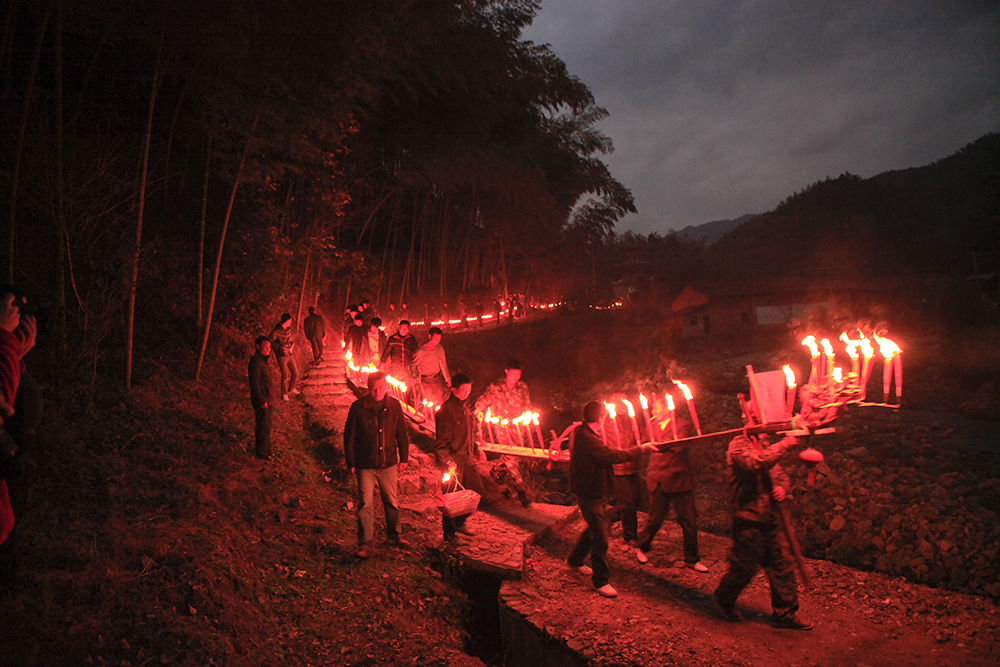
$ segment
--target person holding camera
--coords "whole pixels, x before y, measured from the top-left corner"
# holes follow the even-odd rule
[[[21,376],[23,350],[22,340],[15,332],[20,324],[20,311],[13,292],[5,291],[0,298],[0,417],[5,421],[14,415],[13,407]],[[0,434],[0,546],[6,541],[14,527],[15,517],[8,492],[7,479],[14,476],[19,472],[17,462],[18,447],[5,427]]]

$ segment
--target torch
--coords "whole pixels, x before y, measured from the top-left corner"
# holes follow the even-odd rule
[[[824,338],[819,342],[823,349],[826,359],[826,363],[824,370],[825,375],[831,375],[833,371],[835,355],[831,343],[827,338]]]
[[[796,383],[796,379],[794,373],[789,365],[784,365],[782,369],[786,378],[787,389],[786,392],[786,410],[788,418],[791,418],[794,414],[794,410]]]
[[[668,408],[672,430],[673,439],[678,440],[678,434],[675,411],[675,406],[671,395],[668,392],[665,396]]]
[[[622,401],[626,407],[635,440],[636,445],[641,444],[641,437],[640,437],[636,415],[633,405],[627,398],[622,398]]]
[[[867,337],[863,337],[860,344],[863,356],[861,376],[859,387],[858,399],[862,401],[865,400],[867,393],[867,384],[870,377],[872,366],[872,359],[874,355],[874,349],[870,341]]]
[[[614,426],[615,435],[617,447],[621,450],[622,446],[619,429],[617,422],[615,406],[613,404],[605,403],[605,406]]]
[[[539,415],[536,411],[531,414],[531,421],[535,428],[539,444],[539,447],[544,449],[544,442],[542,432],[540,428],[539,419]]]
[[[884,397],[884,402],[888,404],[889,396],[889,391],[893,373],[893,368],[895,365],[896,373],[896,391],[897,403],[901,403],[901,380],[902,370],[900,354],[901,350],[892,340],[874,335],[875,340],[879,344],[880,352],[884,359],[883,381]]]
[[[808,335],[802,340],[800,344],[809,348],[811,357],[811,372],[808,383],[813,384],[818,380],[819,374],[819,370],[818,368],[820,352],[814,335]]]
[[[683,394],[696,430],[699,436],[703,434],[700,425],[696,410],[694,405],[692,392],[690,390],[687,385],[675,380],[673,382],[680,388]]]
[[[648,402],[646,398],[643,394],[640,394],[640,402],[647,428],[655,441],[660,441],[661,436],[660,434],[659,425],[651,419]]]

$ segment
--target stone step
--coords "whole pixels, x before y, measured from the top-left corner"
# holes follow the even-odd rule
[[[526,508],[515,502],[503,500],[477,510],[466,520],[466,525],[474,534],[470,536],[461,535],[451,544],[445,544],[442,548],[460,559],[464,570],[481,573],[507,580],[518,580],[523,577],[525,546],[565,524],[578,514],[576,506],[564,506],[535,503]],[[421,501],[421,506],[425,507],[426,503]]]

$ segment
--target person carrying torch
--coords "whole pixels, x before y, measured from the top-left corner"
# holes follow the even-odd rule
[[[648,562],[648,553],[652,548],[652,543],[673,504],[676,512],[676,519],[682,531],[684,560],[686,567],[700,573],[708,573],[708,568],[700,562],[698,539],[697,515],[694,491],[694,477],[689,459],[689,446],[680,446],[652,453],[646,472],[646,485],[650,495],[650,508],[646,523],[638,538],[635,553],[637,561],[644,564]],[[680,425],[683,436],[688,437],[694,433],[690,423],[685,421]]]
[[[767,576],[771,592],[772,610],[771,625],[777,628],[811,630],[812,624],[798,616],[799,605],[795,569],[788,539],[780,524],[779,509],[774,505],[785,500],[791,481],[778,464],[782,456],[791,449],[802,444],[797,438],[789,436],[771,446],[766,435],[748,436],[740,434],[730,442],[727,453],[727,475],[733,512],[732,544],[729,560],[729,568],[710,599],[722,617],[730,621],[741,621],[742,615],[735,608],[736,600],[762,566]]]
[[[476,464],[482,454],[476,445],[471,413],[466,405],[466,401],[471,393],[472,380],[462,372],[452,377],[452,386],[449,398],[441,405],[441,409],[435,413],[435,449],[439,468],[463,486],[482,495],[486,492]],[[442,514],[442,526],[445,540],[455,539],[457,533],[472,536],[473,532],[465,525],[469,514],[457,517],[450,517]],[[442,492],[449,492],[454,484],[442,487]]]
[[[494,416],[504,419],[513,420],[531,409],[530,392],[528,386],[522,379],[522,367],[519,360],[513,358],[504,366],[504,376],[491,383],[484,392],[475,401],[474,412],[478,420],[482,421],[488,411]],[[487,456],[493,465],[490,475],[499,483],[509,488],[505,493],[515,492],[523,507],[531,505],[519,467],[518,456],[494,455],[494,460]],[[529,427],[525,429],[529,442],[531,438]],[[542,447],[543,443],[539,442],[537,446]]]
[[[576,500],[587,527],[578,539],[567,560],[568,566],[579,574],[590,575],[595,589],[603,597],[617,597],[617,591],[609,582],[610,569],[607,561],[609,520],[606,511],[606,497],[609,491],[609,474],[612,464],[638,460],[644,448],[655,448],[655,444],[649,443],[624,449],[615,448],[604,443],[600,434],[605,415],[605,408],[600,402],[592,401],[583,406],[583,423],[570,433],[570,490]],[[589,552],[592,566],[588,567],[584,561]]]

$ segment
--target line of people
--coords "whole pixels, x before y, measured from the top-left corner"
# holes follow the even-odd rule
[[[597,592],[604,597],[617,597],[617,591],[610,583],[610,570],[607,559],[609,526],[616,517],[622,519],[624,539],[635,548],[637,562],[647,564],[653,540],[673,504],[682,531],[685,566],[701,574],[709,571],[700,561],[692,474],[686,445],[660,452],[657,445],[628,443],[625,447],[610,446],[606,423],[608,416],[605,406],[595,401],[584,406],[583,419],[569,435],[570,461],[570,491],[575,497],[586,526],[567,558],[570,569],[590,577]],[[776,503],[784,502],[792,483],[778,463],[787,452],[803,443],[791,435],[771,445],[767,436],[740,435],[732,439],[727,450],[727,478],[733,515],[732,543],[728,569],[710,599],[721,618],[735,622],[743,618],[736,608],[737,599],[758,571],[763,568],[770,584],[772,609],[771,626],[784,629],[809,630],[813,625],[798,615],[799,605],[795,569],[787,536],[780,525]],[[638,481],[638,462],[645,448],[652,448],[645,481],[650,495],[650,511],[643,532],[637,532],[637,520],[629,516]],[[690,432],[689,423],[681,432],[682,438]],[[609,509],[608,500],[614,496],[617,502]],[[615,470],[614,466],[635,465]],[[589,554],[591,566],[584,564]]]
[[[428,341],[420,347],[404,319],[394,334],[386,338],[376,317],[365,326],[362,308],[352,314],[354,333],[347,346],[362,352],[367,341],[369,358],[377,361],[380,371],[368,375],[368,393],[351,404],[344,432],[345,465],[357,479],[357,557],[370,558],[374,531],[374,490],[377,485],[386,518],[386,535],[390,545],[407,546],[400,533],[397,471],[408,464],[410,441],[400,403],[389,394],[386,373],[409,380],[418,378],[426,396],[441,406],[435,414],[435,452],[439,470],[450,472],[452,481],[442,487],[445,494],[461,485],[483,495],[499,481],[514,490],[523,504],[529,504],[516,457],[500,457],[486,475],[479,467],[487,462],[475,430],[488,408],[492,414],[510,419],[530,409],[530,395],[517,359],[507,362],[503,376],[489,385],[472,407],[466,404],[472,393],[472,380],[465,374],[450,375],[440,328],[431,327]],[[626,422],[610,425],[606,406],[593,400],[584,407],[582,420],[569,431],[570,487],[586,525],[566,560],[570,568],[589,577],[600,596],[616,597],[607,560],[609,524],[621,520],[624,538],[640,564],[648,563],[654,540],[673,505],[682,534],[685,566],[698,573],[708,572],[699,555],[694,479],[686,445],[664,450],[631,434]],[[711,599],[719,614],[728,621],[740,620],[735,601],[761,567],[770,581],[774,627],[807,630],[812,626],[799,617],[794,564],[773,503],[784,501],[791,484],[777,461],[800,442],[791,436],[771,446],[765,436],[737,436],[727,451],[727,475],[733,509],[733,542],[728,569]],[[251,392],[257,419],[258,457],[270,456],[269,444],[261,450],[261,423],[270,424],[270,395],[254,391],[254,373],[266,375],[266,359],[270,345],[284,346],[290,317],[284,314],[270,337],[260,336],[250,368]],[[645,526],[639,531],[637,509],[643,484],[638,463],[645,450],[651,450],[645,477],[650,507]],[[471,534],[465,516],[441,518],[444,538],[453,540],[457,533]],[[294,363],[280,362],[283,389],[294,390]],[[677,425],[681,439],[691,434],[691,423],[681,420]],[[321,359],[323,349],[314,347],[314,361]]]

